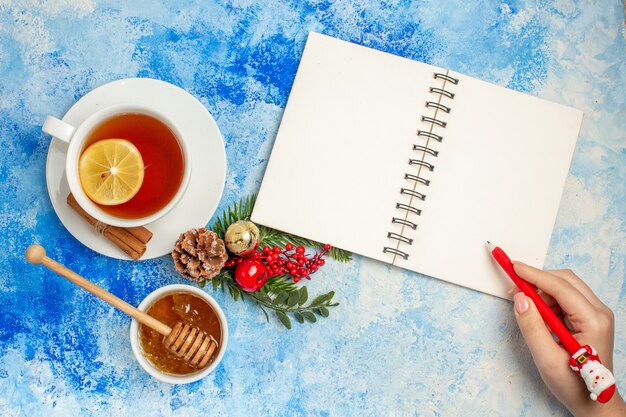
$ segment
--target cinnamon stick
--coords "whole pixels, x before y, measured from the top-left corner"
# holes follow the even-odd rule
[[[146,243],[152,238],[152,233],[144,227],[125,228],[108,225],[100,222],[87,213],[77,202],[72,193],[67,196],[67,204],[71,207],[85,220],[96,229],[133,259],[138,260],[145,252],[147,248]]]
[[[146,244],[150,241],[153,236],[153,234],[151,231],[144,227],[130,227],[125,229],[136,238],[143,243]]]

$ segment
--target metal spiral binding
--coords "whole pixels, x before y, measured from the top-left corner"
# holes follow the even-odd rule
[[[446,113],[450,113],[451,109],[450,107],[446,106],[436,102],[427,101],[426,103],[426,107],[429,108],[436,108]]]
[[[416,208],[412,206],[401,203],[396,203],[396,208],[399,209],[406,210],[404,211],[410,212],[417,215],[421,215],[421,210]]]
[[[419,130],[417,132],[418,137],[419,136],[423,136],[432,139],[436,140],[439,142],[441,142],[443,138],[442,136],[434,134],[435,133]]]
[[[459,80],[448,75],[447,74],[435,73],[433,78],[436,79],[443,79],[455,85],[457,85]]]
[[[393,217],[392,219],[392,223],[397,224],[401,224],[409,227],[416,231],[417,227],[417,224],[407,220],[399,218]]]
[[[400,251],[400,250],[388,247],[384,247],[383,249],[383,253],[390,253],[394,255],[399,256],[406,260],[408,259],[408,255],[406,252]]]
[[[412,180],[420,183],[426,186],[429,186],[430,184],[430,180],[425,179],[416,175],[412,174],[405,173],[405,179]]]
[[[423,211],[412,204],[414,200],[424,201],[427,195],[417,190],[417,187],[430,186],[430,180],[420,175],[421,170],[434,171],[435,165],[423,159],[427,157],[438,157],[440,152],[428,145],[431,140],[439,143],[443,142],[443,136],[432,130],[447,127],[447,122],[437,117],[439,113],[449,114],[451,110],[450,106],[442,103],[442,100],[454,99],[455,93],[446,89],[446,84],[458,85],[459,80],[447,74],[439,73],[434,73],[433,79],[444,81],[440,87],[430,87],[429,92],[436,95],[436,100],[427,100],[424,107],[435,112],[430,116],[421,115],[421,121],[430,125],[427,130],[417,129],[416,136],[425,139],[425,144],[413,144],[413,151],[420,152],[420,158],[409,158],[409,165],[417,167],[417,173],[405,173],[404,179],[412,182],[412,188],[404,187],[400,188],[400,194],[409,197],[408,204],[397,202],[396,209],[401,211],[401,215],[392,217],[391,223],[402,226],[400,233],[388,232],[387,238],[396,241],[395,247],[387,246],[383,247],[382,253],[392,254],[394,258],[399,257],[405,260],[409,260],[409,253],[399,248],[401,244],[412,245],[413,239],[402,234],[406,228],[417,230],[418,224],[408,218],[413,215],[420,216]]]
[[[428,153],[433,156],[436,157],[437,157],[439,152],[425,146],[417,145],[413,145],[413,150],[416,150]]]
[[[454,99],[454,93],[449,92],[449,91],[438,88],[431,87],[430,90],[431,93],[435,93],[438,94],[443,95],[451,99]]]
[[[409,244],[409,245],[412,244],[413,240],[414,239],[409,238],[399,234],[392,232],[388,232],[388,233],[387,237],[390,238]]]
[[[441,127],[445,128],[447,125],[447,123],[443,121],[433,118],[425,116],[422,116],[421,119],[422,121],[438,125]]]
[[[401,188],[401,194],[408,195],[415,197],[423,201],[425,200],[426,196],[426,195],[417,191],[410,189],[405,188]]]
[[[412,165],[418,165],[422,166],[426,168],[430,171],[434,171],[434,165],[419,159],[409,159],[409,164]]]

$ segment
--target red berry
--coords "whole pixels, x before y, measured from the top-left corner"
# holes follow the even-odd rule
[[[289,251],[293,249],[293,245],[294,244],[288,243],[285,245],[285,249]]]
[[[304,268],[300,268],[298,271],[298,274],[302,276],[304,276],[308,275],[308,270]]]
[[[298,254],[302,254],[306,251],[305,250],[303,246],[298,246],[296,249],[296,253]]]
[[[273,247],[273,252],[277,254],[281,253],[282,251],[282,249],[280,247],[276,246]]]
[[[289,268],[289,270],[293,268],[294,268],[294,263],[290,261],[287,261],[285,265],[288,270]]]
[[[262,250],[263,250],[263,252],[267,254],[267,252],[268,254],[271,250],[269,246],[264,246]]]
[[[298,258],[297,263],[298,266],[302,266],[304,263],[305,262],[301,259],[299,259]]]
[[[325,264],[325,263],[324,259],[320,259],[316,262],[319,263],[317,264],[321,266]]]
[[[325,244],[324,247],[324,249],[327,251],[331,251],[329,250],[333,247],[329,244]]]
[[[239,263],[235,271],[235,279],[240,288],[247,292],[254,292],[259,290],[266,282],[269,276],[268,269],[263,263],[258,260],[250,258],[247,258]]]
[[[296,276],[295,278],[294,276],[294,282],[297,283],[299,282],[301,278]]]

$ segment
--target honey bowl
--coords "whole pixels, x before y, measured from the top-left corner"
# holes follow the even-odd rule
[[[219,365],[224,355],[228,341],[228,328],[225,316],[221,308],[213,298],[201,289],[188,285],[174,284],[159,288],[148,295],[139,305],[137,309],[144,311],[170,326],[177,321],[196,326],[203,330],[217,342],[217,348],[208,364],[203,369],[196,369],[184,363],[183,359],[177,358],[163,348],[162,336],[133,319],[130,328],[130,340],[133,353],[142,368],[157,380],[172,384],[184,384],[197,381],[208,375]]]

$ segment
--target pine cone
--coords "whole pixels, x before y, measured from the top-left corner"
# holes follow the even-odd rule
[[[175,266],[179,273],[190,280],[197,281],[209,280],[218,275],[228,257],[224,242],[219,238],[217,234],[204,228],[193,229],[181,234],[171,254],[174,260]]]

